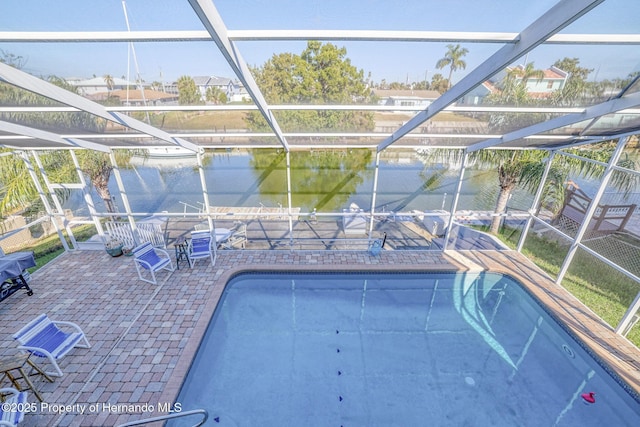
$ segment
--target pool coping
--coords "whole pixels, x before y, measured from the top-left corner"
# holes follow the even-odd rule
[[[636,399],[640,401],[640,350],[625,338],[615,333],[612,328],[565,289],[554,283],[552,279],[523,255],[514,251],[445,251],[440,253],[443,262],[420,264],[385,263],[340,265],[315,263],[310,265],[273,263],[265,264],[239,264],[227,269],[218,270],[211,296],[207,301],[201,316],[198,320],[169,381],[166,385],[161,396],[161,400],[175,402],[225,287],[233,277],[245,273],[287,272],[296,273],[326,273],[389,272],[393,273],[472,272],[484,271],[503,274],[516,279],[527,291],[576,341]]]

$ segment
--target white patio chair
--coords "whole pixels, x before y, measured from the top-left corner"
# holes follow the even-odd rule
[[[215,265],[216,255],[213,246],[214,245],[212,236],[209,230],[203,230],[191,232],[191,239],[188,245],[187,256],[191,267],[193,267],[197,259],[210,258],[212,265]]]
[[[157,284],[156,276],[155,273],[164,269],[172,272],[175,270],[168,252],[163,249],[153,247],[150,242],[146,242],[133,249],[133,252],[135,264],[140,280],[155,284]],[[144,270],[148,270],[151,275],[151,279],[146,278],[142,275]]]
[[[241,247],[243,249],[245,248],[247,240],[247,233],[246,231],[247,227],[245,223],[239,222],[231,230],[229,237],[225,240],[221,242],[220,247],[223,249],[232,249]]]
[[[51,321],[46,314],[41,314],[13,335],[13,338],[21,344],[18,348],[29,352],[33,355],[38,357],[47,358],[52,365],[55,371],[51,372],[46,372],[48,375],[61,377],[63,374],[57,362],[60,359],[76,347],[85,348],[91,347],[82,329],[75,323],[64,321]],[[58,326],[63,326],[71,332],[66,332]]]
[[[24,415],[28,408],[27,395],[27,391],[19,391],[14,388],[0,388],[0,396],[4,396],[3,401],[7,406],[5,411],[5,405],[0,405],[0,426],[15,427],[23,420]]]

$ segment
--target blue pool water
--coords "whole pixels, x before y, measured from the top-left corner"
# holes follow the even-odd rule
[[[517,282],[506,276],[490,273],[368,274],[242,274],[229,281],[177,400],[184,410],[204,408],[210,413],[210,425],[233,426],[552,426],[638,426],[640,419],[640,401],[626,390],[529,296]],[[596,393],[596,403],[586,404],[580,394],[592,391]],[[193,425],[183,420],[180,425]]]

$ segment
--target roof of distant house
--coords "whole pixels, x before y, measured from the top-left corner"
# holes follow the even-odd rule
[[[94,77],[90,79],[67,79],[68,83],[74,86],[107,86],[107,84],[104,77]],[[113,86],[135,86],[136,83],[128,81],[124,79],[116,77],[112,77],[113,81]]]
[[[546,80],[555,79],[564,79],[567,77],[568,73],[554,66],[550,67],[550,68],[542,70],[544,74],[543,80],[544,79],[548,79]],[[512,70],[510,69],[517,68],[521,69],[525,68],[521,65],[519,65],[515,67],[507,67],[507,70]]]

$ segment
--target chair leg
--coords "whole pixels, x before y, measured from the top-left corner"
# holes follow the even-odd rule
[[[84,344],[77,344],[76,346],[80,348],[91,348],[91,346],[87,339],[83,331],[82,340],[83,342],[84,340]]]
[[[54,369],[54,371],[45,371],[47,375],[52,376],[58,377],[62,377],[63,373],[60,368],[55,358],[47,356],[47,358],[51,364]]]

